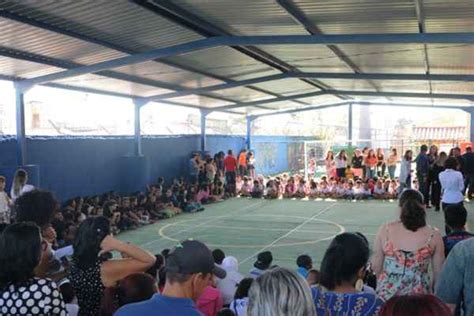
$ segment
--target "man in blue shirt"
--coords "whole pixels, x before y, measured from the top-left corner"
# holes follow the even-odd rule
[[[162,294],[155,294],[151,299],[142,302],[125,305],[116,312],[115,316],[132,316],[159,315],[168,316],[202,316],[196,307],[195,302],[201,295],[212,279],[213,275],[223,279],[226,275],[226,271],[215,265],[212,254],[208,247],[199,241],[189,239],[180,243],[171,251],[166,259],[166,283]]]
[[[445,256],[447,257],[452,248],[458,243],[463,240],[474,237],[474,235],[466,231],[465,229],[467,218],[467,211],[461,202],[460,204],[453,204],[446,207],[445,212],[445,222],[449,229],[450,233],[443,237],[445,248]]]
[[[435,294],[449,306],[454,313],[457,305],[463,310],[465,315],[474,315],[474,237],[460,242],[452,249],[445,263],[442,271],[436,283],[436,289]]]
[[[416,175],[418,180],[419,186],[419,190],[423,195],[425,204],[427,208],[430,208],[429,203],[428,180],[428,174],[430,166],[428,157],[427,153],[428,149],[427,145],[422,145],[420,148],[420,152],[415,160],[416,164]]]

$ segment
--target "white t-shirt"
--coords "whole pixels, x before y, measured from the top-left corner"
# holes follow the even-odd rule
[[[374,189],[374,193],[377,194],[382,194],[386,193],[385,189],[383,187],[381,188],[375,187]]]
[[[36,188],[32,185],[26,184],[21,188],[20,192],[21,193],[17,195],[14,193],[14,189],[12,186],[10,194],[13,201],[14,201],[19,197],[24,194],[24,193],[29,192],[35,189]]]
[[[464,182],[463,177],[461,172],[451,169],[447,169],[439,174],[439,178],[443,192],[442,198],[442,202],[450,204],[454,204],[462,202],[464,199],[463,191],[464,189]]]

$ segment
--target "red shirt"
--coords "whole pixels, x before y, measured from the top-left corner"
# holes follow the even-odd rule
[[[230,172],[236,171],[237,166],[237,162],[234,156],[228,155],[224,160],[225,171]]]

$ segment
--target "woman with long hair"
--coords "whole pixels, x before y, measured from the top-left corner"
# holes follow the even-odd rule
[[[347,157],[346,152],[345,150],[341,150],[336,157],[335,161],[336,167],[336,174],[338,179],[346,178],[345,177],[345,173],[347,166]]]
[[[361,234],[355,233],[343,233],[336,236],[330,244],[324,255],[320,269],[320,286],[312,288],[313,299],[316,306],[317,315],[353,315],[357,314],[369,316],[377,315],[380,308],[383,302],[374,294],[364,290],[364,280],[368,266],[369,254],[369,250],[368,243]]]
[[[333,151],[329,150],[326,155],[325,161],[326,173],[328,178],[335,177],[336,175],[336,167],[334,159],[334,155]]]
[[[387,159],[387,167],[389,175],[389,176],[391,179],[395,179],[395,173],[397,164],[399,159],[398,155],[397,150],[395,147],[393,147],[390,152],[389,156]]]
[[[88,218],[82,222],[76,234],[73,245],[74,251],[70,274],[70,278],[78,299],[79,311],[79,315],[98,315],[104,288],[116,286],[117,282],[121,280],[130,274],[139,272],[143,272],[150,268],[155,262],[155,257],[149,253],[136,246],[117,240],[110,233],[110,223],[108,219],[102,216]],[[123,254],[127,258],[110,260],[104,260],[101,255],[115,250]]]
[[[382,148],[378,148],[376,149],[377,165],[377,176],[379,177],[383,177],[385,176],[386,164],[385,159],[384,152]]]
[[[400,167],[399,184],[399,193],[400,193],[406,188],[411,188],[411,174],[412,172],[411,167],[413,158],[413,154],[412,150],[407,150],[404,155],[402,159]]]
[[[48,279],[35,277],[34,269],[39,265],[41,258],[46,251],[47,243],[42,239],[39,227],[33,223],[30,222],[26,223],[16,223],[9,226],[0,234],[0,315],[67,315],[65,305],[56,283]]]
[[[354,176],[355,177],[359,178],[359,179],[363,177],[364,172],[363,171],[363,163],[364,157],[362,156],[362,152],[358,149],[356,149],[352,158],[351,165],[352,163],[352,168]]]
[[[375,177],[376,173],[376,169],[378,161],[377,157],[374,150],[373,149],[369,149],[367,156],[365,159],[365,165],[366,173],[365,175],[367,179],[371,179]]]
[[[31,191],[35,189],[33,185],[27,184],[28,180],[28,173],[23,169],[18,169],[15,173],[12,186],[11,188],[10,195],[13,201],[13,202],[24,193]]]
[[[399,220],[382,225],[378,232],[376,237],[372,262],[374,271],[378,277],[377,290],[378,295],[385,301],[396,295],[417,294],[428,294],[433,293],[433,287],[440,272],[444,261],[444,245],[442,237],[438,230],[426,224],[426,218],[425,205],[421,193],[415,190],[407,189],[401,195],[399,199],[400,215]]]
[[[444,165],[448,157],[445,152],[441,152],[436,159],[430,168],[428,176],[428,179],[431,186],[431,204],[435,207],[435,211],[440,211],[441,195],[441,184],[439,178],[439,174],[445,170],[445,166]]]

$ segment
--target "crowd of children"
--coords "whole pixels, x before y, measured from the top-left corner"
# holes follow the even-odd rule
[[[241,197],[264,198],[268,199],[289,198],[308,198],[312,199],[321,198],[344,199],[353,199],[357,200],[366,199],[395,199],[397,195],[399,184],[396,179],[382,178],[378,178],[363,180],[359,178],[352,179],[338,178],[332,177],[328,178],[324,176],[318,181],[314,178],[308,181],[301,175],[290,176],[286,174],[272,178],[266,178],[259,176],[253,180],[248,177],[237,177],[236,185],[237,191]]]

